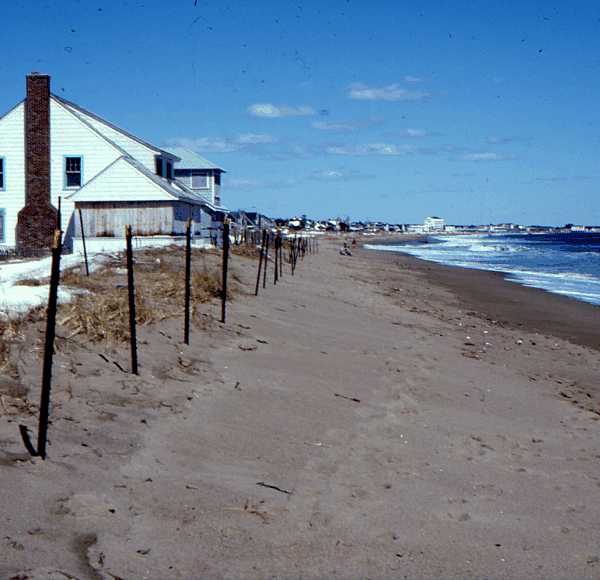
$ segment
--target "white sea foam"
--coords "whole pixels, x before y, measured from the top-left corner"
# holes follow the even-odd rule
[[[491,236],[483,235],[474,236],[437,236],[429,238],[428,243],[406,244],[393,246],[375,245],[367,245],[366,248],[378,250],[405,253],[426,260],[453,266],[500,272],[504,274],[507,280],[531,287],[540,288],[553,293],[600,305],[600,252],[584,251],[563,252],[551,244],[535,244],[527,245],[517,238],[506,243]],[[585,269],[584,264],[598,275],[587,272],[571,271],[567,268]]]

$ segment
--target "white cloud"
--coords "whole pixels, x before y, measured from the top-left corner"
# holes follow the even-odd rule
[[[493,152],[478,152],[474,153],[467,153],[462,155],[461,159],[469,161],[499,161],[511,159],[511,157],[503,155]]]
[[[245,133],[234,136],[222,137],[178,138],[172,138],[167,140],[167,145],[183,147],[201,153],[227,153],[250,149],[255,146],[269,144],[277,142],[277,138],[268,134]]]
[[[241,144],[262,144],[273,143],[277,142],[277,138],[271,135],[267,134],[244,133],[237,136],[237,142]]]
[[[355,130],[359,127],[356,124],[340,122],[333,122],[317,121],[312,123],[312,127],[316,129],[324,131],[339,132],[347,132]]]
[[[326,148],[326,152],[330,154],[353,156],[377,155],[390,156],[396,156],[408,154],[414,152],[414,147],[407,145],[399,145],[383,143],[372,143],[370,144],[334,146],[330,146]]]
[[[194,151],[203,152],[211,152],[224,153],[236,151],[240,149],[240,144],[231,139],[227,138],[199,137],[201,138],[173,138],[167,140],[167,146],[174,146],[183,147]]]
[[[356,100],[385,101],[413,101],[425,99],[431,95],[429,93],[421,91],[414,91],[403,88],[397,83],[382,87],[370,87],[361,83],[356,83],[349,86],[348,93],[349,98]]]
[[[402,136],[414,138],[421,138],[426,137],[430,135],[430,133],[425,130],[421,129],[416,129],[408,128],[401,133]]]
[[[258,187],[262,184],[258,181],[250,179],[240,179],[232,178],[227,180],[227,187],[233,189],[253,188]]]
[[[312,107],[305,105],[300,106],[274,105],[270,103],[257,103],[249,106],[248,111],[251,115],[264,118],[277,118],[295,116],[311,116],[316,113]]]
[[[422,82],[423,79],[419,77],[408,75],[404,77],[404,81],[408,83],[418,83]]]
[[[346,181],[364,179],[372,178],[373,176],[369,174],[365,174],[357,170],[337,169],[324,169],[313,172],[307,177],[312,180],[333,182],[338,181]]]

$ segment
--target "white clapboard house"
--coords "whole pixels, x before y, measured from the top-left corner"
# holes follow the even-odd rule
[[[148,143],[104,119],[51,93],[49,76],[34,73],[27,76],[27,97],[0,119],[0,243],[6,247],[41,249],[46,247],[56,223],[57,210],[60,203],[60,220],[66,247],[79,247],[82,227],[91,250],[121,248],[125,225],[131,225],[139,245],[158,245],[171,243],[173,238],[184,234],[187,220],[191,217],[195,236],[207,236],[226,210],[220,206],[220,178],[222,171],[214,166],[199,168],[205,172],[210,169],[211,180],[210,187],[192,187],[200,183],[194,176],[195,168],[189,168],[191,179],[176,179],[177,164],[182,160],[178,155]]]

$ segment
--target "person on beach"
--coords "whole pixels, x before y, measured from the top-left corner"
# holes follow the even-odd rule
[[[348,246],[347,242],[344,242],[343,247],[340,251],[340,255],[352,256],[352,254]]]

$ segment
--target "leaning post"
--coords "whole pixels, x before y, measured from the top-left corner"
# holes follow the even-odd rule
[[[260,283],[263,260],[264,251],[266,235],[266,230],[263,230],[262,237],[260,252],[259,257],[258,271],[257,276],[255,292],[255,296],[258,296]]]
[[[52,370],[54,350],[56,315],[58,300],[58,291],[60,280],[60,263],[62,248],[61,232],[58,228],[54,234],[52,249],[52,259],[49,294],[47,310],[45,342],[39,415],[37,450],[32,445],[26,425],[19,425],[21,435],[26,448],[32,456],[39,456],[45,461],[46,457],[47,437],[49,418],[50,397],[52,380]]]
[[[83,222],[82,212],[79,206],[78,211],[80,226],[82,241],[84,257],[84,262],[85,266],[86,276],[89,277],[89,266],[86,245],[85,234]]]

